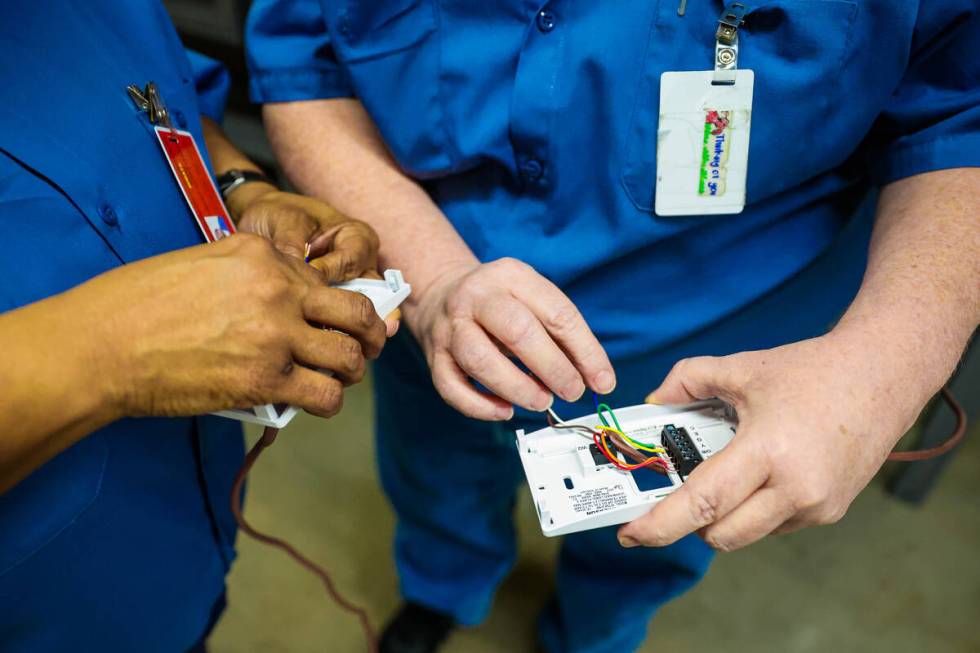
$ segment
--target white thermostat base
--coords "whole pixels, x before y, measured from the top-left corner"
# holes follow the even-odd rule
[[[651,470],[621,471],[611,464],[599,453],[589,436],[574,430],[548,427],[531,433],[517,430],[517,446],[543,533],[547,536],[555,536],[628,522],[648,512],[652,506],[682,485],[685,477],[672,471],[665,477]],[[716,399],[682,406],[641,405],[616,409],[616,414],[625,433],[635,440],[660,448],[662,432],[668,424],[683,431],[703,461],[709,458],[729,443],[735,434],[738,420],[730,406]],[[566,422],[594,428],[602,422],[593,414]],[[617,452],[622,463],[633,463]]]

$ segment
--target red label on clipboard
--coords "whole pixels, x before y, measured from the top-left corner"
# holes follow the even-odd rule
[[[235,233],[235,228],[216,186],[203,160],[193,137],[189,132],[157,126],[155,132],[175,178],[203,234],[208,242],[215,241]]]

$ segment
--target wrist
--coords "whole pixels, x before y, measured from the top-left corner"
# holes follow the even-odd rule
[[[225,203],[230,213],[233,220],[237,224],[248,208],[259,199],[274,192],[279,191],[277,187],[270,183],[262,181],[248,181],[232,189],[225,197]]]
[[[466,259],[440,264],[438,271],[426,278],[419,279],[414,276],[410,278],[413,288],[413,292],[401,307],[403,319],[412,331],[418,336],[415,325],[423,320],[431,299],[439,294],[441,289],[480,266],[479,261],[474,257],[470,259]]]
[[[870,398],[873,415],[868,415],[876,424],[872,425],[874,431],[894,434],[895,441],[912,426],[925,405],[940,389],[948,377],[949,373],[937,373],[937,367],[927,351],[908,340],[901,331],[896,331],[883,322],[849,320],[838,325],[825,337],[837,354],[848,365],[841,373],[850,375],[861,384],[860,393]],[[889,425],[893,428],[882,428]]]

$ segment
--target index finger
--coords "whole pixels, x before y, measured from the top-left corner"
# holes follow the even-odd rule
[[[605,351],[574,304],[559,288],[543,277],[532,275],[532,280],[522,280],[510,289],[511,293],[532,311],[554,340],[558,343],[581,374],[586,383],[595,391],[604,394],[612,391],[616,386],[615,374]]]
[[[370,235],[354,229],[346,230],[340,225],[313,239],[311,250],[315,256],[320,249],[324,252],[310,263],[323,272],[330,282],[338,282],[347,281],[363,275],[368,272],[376,272],[376,244]]]
[[[721,519],[741,504],[769,479],[769,471],[765,457],[758,454],[753,445],[736,437],[728,446],[698,466],[681,487],[653,507],[650,512],[621,528],[619,532],[620,542],[627,546],[633,545],[630,541],[649,546],[666,546]]]

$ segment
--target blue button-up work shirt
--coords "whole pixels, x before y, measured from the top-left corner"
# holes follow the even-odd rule
[[[176,125],[190,130],[203,146],[199,114],[219,117],[228,80],[220,68],[198,56],[190,62],[161,5],[141,2],[72,3],[35,0],[0,5],[0,89],[0,247],[0,310],[7,311],[63,291],[122,264],[178,248],[200,244],[203,240],[165,161],[149,123],[127,95],[126,85],[155,81]],[[233,555],[234,525],[228,505],[231,480],[243,457],[240,427],[230,420],[212,419],[125,419],[82,439],[0,497],[0,650],[19,652],[105,651],[176,652],[190,648],[204,632]]]
[[[740,33],[739,67],[754,69],[756,77],[746,207],[741,215],[660,217],[653,214],[660,76],[663,72],[711,69],[721,1],[689,0],[685,16],[677,15],[677,0],[452,2],[447,0],[255,0],[247,29],[253,97],[262,103],[355,96],[364,104],[401,167],[422,183],[480,259],[516,256],[558,283],[573,298],[613,357],[650,352],[729,316],[790,279],[828,248],[860,207],[872,208],[874,188],[907,176],[943,168],[980,165],[980,58],[974,53],[980,22],[976,0],[780,0],[753,2]],[[841,287],[840,307],[845,307],[854,284],[827,278],[828,291]]]

